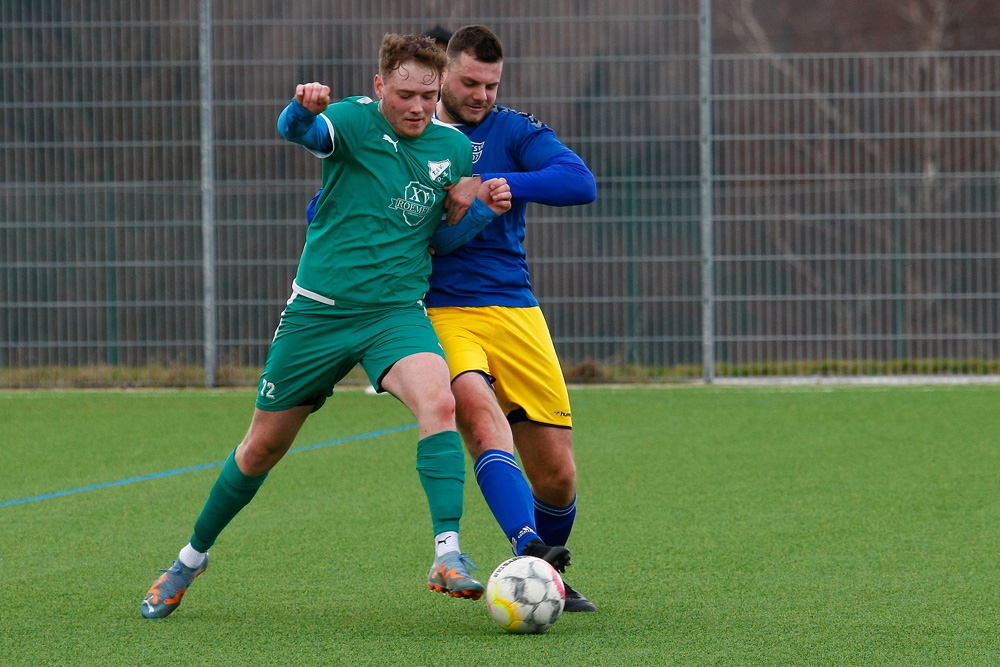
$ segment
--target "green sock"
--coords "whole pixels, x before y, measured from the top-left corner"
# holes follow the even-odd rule
[[[458,531],[463,509],[463,497],[465,474],[465,462],[461,439],[457,431],[445,431],[428,436],[418,442],[416,467],[429,504],[434,535],[447,531]]]
[[[266,478],[267,474],[255,477],[247,476],[240,471],[235,462],[235,448],[224,465],[196,522],[190,544],[200,552],[207,552],[222,531],[241,509],[249,503]]]

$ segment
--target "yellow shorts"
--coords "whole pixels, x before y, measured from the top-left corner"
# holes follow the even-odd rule
[[[478,370],[492,379],[499,404],[511,422],[526,420],[568,428],[572,426],[570,403],[564,377],[541,310],[537,307],[525,308],[491,306],[487,307],[439,307],[426,309],[444,349],[452,379],[465,372]]]

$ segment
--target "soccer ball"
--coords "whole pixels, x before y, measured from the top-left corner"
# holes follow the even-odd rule
[[[531,556],[518,556],[505,561],[498,566],[489,579],[486,588],[486,603],[492,617],[500,626],[509,632],[523,634],[535,634],[544,632],[556,622],[562,613],[565,602],[565,587],[558,572],[547,561]]]

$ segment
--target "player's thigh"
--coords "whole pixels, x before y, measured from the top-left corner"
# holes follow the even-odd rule
[[[492,324],[479,308],[448,307],[428,308],[428,314],[440,341],[448,363],[450,376],[453,380],[464,373],[475,371],[490,376],[489,363],[485,349],[491,337]]]
[[[456,416],[459,429],[471,455],[476,458],[487,449],[499,449],[513,453],[513,443],[505,414],[498,403],[492,384],[493,380],[487,351],[496,328],[491,309],[484,308],[439,307],[428,309],[428,313],[442,343],[448,362],[456,405]]]
[[[352,350],[352,324],[348,318],[331,317],[320,313],[308,304],[296,304],[292,301],[283,313],[267,355],[257,393],[256,408],[265,411],[276,412],[311,404],[316,411],[333,392],[334,385],[349,373],[359,360]]]
[[[400,369],[408,372],[393,374],[393,386],[399,389],[408,386],[411,375],[419,382],[420,373],[431,373],[424,381],[428,383],[441,384],[441,377],[446,388],[449,380],[442,346],[423,308],[416,306],[388,309],[372,322],[367,333],[361,363],[373,386],[380,391],[391,390],[383,384],[388,375],[399,361],[414,355],[432,355],[422,359],[413,370],[409,370],[410,364],[403,364]]]
[[[454,400],[450,387],[448,367],[436,335],[422,308],[395,312],[384,320],[379,334],[364,354],[362,363],[373,385],[396,396],[417,419],[421,438],[446,430],[455,431]]]
[[[510,426],[505,415],[497,402],[496,395],[488,378],[480,372],[472,371],[461,374],[452,381],[452,388],[455,398],[457,423],[467,448],[474,461],[489,449],[498,449],[512,454],[514,450]]]
[[[498,330],[486,351],[499,403],[512,423],[525,420],[562,427],[572,427],[572,416],[568,392],[556,352],[540,309],[536,308],[498,308]]]
[[[427,352],[419,352],[414,354],[410,354],[396,361],[382,379],[381,384],[384,389],[399,399],[415,415],[422,430],[426,426],[428,434],[442,430],[455,430],[454,416],[455,406],[449,383],[447,365],[440,355]]]

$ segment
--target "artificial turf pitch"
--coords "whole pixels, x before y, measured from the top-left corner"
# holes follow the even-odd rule
[[[572,390],[579,483],[578,521],[570,542],[574,563],[565,578],[600,607],[598,614],[567,614],[544,636],[509,636],[492,623],[483,603],[452,599],[426,590],[426,575],[433,556],[427,507],[414,469],[416,433],[411,416],[395,399],[341,391],[307,422],[291,452],[212,549],[212,562],[171,617],[150,622],[138,614],[143,594],[185,542],[221,463],[247,430],[253,391],[1,392],[0,402],[0,665],[669,665],[1000,664],[1000,386],[921,387],[591,388]],[[469,465],[461,540],[485,579],[511,552],[479,494]]]

